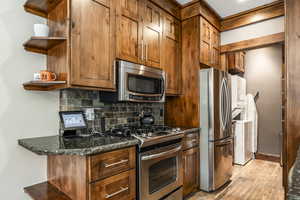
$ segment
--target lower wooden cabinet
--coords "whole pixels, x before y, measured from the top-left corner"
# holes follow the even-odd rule
[[[131,200],[135,199],[136,193],[136,171],[134,170],[130,170],[114,176],[105,179],[97,182],[90,185],[90,200]]]
[[[136,151],[134,147],[130,147],[132,148],[127,148],[114,151],[96,155],[90,156],[89,159],[90,178],[90,182],[92,182],[100,180],[120,173],[131,169],[135,168],[136,162],[135,151]]]
[[[184,169],[183,188],[183,196],[187,196],[189,194],[198,190],[199,184],[199,148],[197,147],[190,149],[183,152],[183,165]]]
[[[130,147],[109,152],[89,156],[65,155],[49,155],[47,168],[48,170],[48,182],[66,195],[71,199],[78,200],[134,200],[136,196],[136,147]]]

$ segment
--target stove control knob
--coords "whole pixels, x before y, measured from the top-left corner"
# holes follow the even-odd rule
[[[175,129],[171,129],[176,132],[178,132],[182,130],[179,128],[173,128]]]

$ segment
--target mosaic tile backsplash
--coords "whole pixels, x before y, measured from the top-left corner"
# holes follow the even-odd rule
[[[143,111],[147,111],[152,113],[155,118],[155,125],[164,125],[164,103],[133,103],[129,102],[115,103],[103,103],[100,98],[99,91],[94,91],[75,89],[65,89],[60,91],[60,111],[68,111],[81,110],[85,111],[85,112],[91,108],[95,112],[91,114],[95,120],[88,120],[88,124],[89,128],[95,129],[97,131],[103,131],[108,130],[117,126],[126,124],[131,125],[139,125],[139,114]]]

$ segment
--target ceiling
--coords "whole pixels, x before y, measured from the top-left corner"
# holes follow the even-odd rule
[[[244,11],[260,6],[277,1],[278,0],[205,0],[222,18],[225,17]],[[189,2],[193,0],[177,0],[180,4],[184,4]]]

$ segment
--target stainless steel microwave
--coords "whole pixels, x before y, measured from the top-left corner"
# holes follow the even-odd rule
[[[163,70],[142,65],[132,63],[124,61],[117,61],[118,91],[118,100],[121,101],[146,102],[165,102],[165,73]]]

